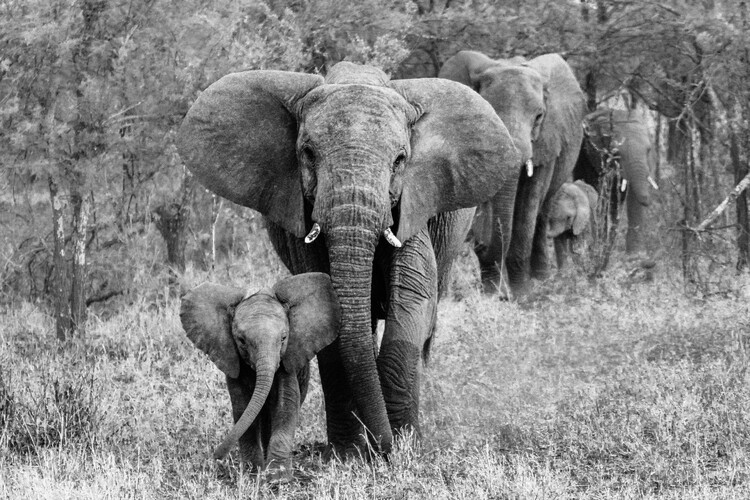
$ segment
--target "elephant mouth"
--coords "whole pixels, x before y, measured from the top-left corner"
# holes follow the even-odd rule
[[[390,220],[391,224],[386,224],[386,228],[382,231],[380,241],[386,241],[391,247],[398,248],[402,247],[402,242],[396,237],[397,232],[398,234],[401,209],[401,200],[400,196],[391,207]],[[313,205],[309,200],[305,199],[304,204],[305,223],[306,227],[310,228],[304,239],[305,243],[309,244],[314,242],[322,232],[322,228],[320,224],[312,219]]]

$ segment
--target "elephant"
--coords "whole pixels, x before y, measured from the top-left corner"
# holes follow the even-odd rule
[[[569,180],[578,155],[583,134],[581,124],[586,111],[585,97],[569,65],[557,54],[545,54],[530,60],[519,57],[508,59],[493,59],[476,51],[460,51],[443,64],[438,76],[462,83],[472,88],[488,101],[508,128],[517,148],[521,151],[524,168],[518,174],[517,194],[499,190],[493,199],[479,207],[471,230],[480,267],[484,293],[496,293],[499,289],[505,268],[512,294],[521,295],[528,291],[531,277],[543,279],[549,275],[546,229],[551,199],[565,181]],[[512,227],[500,222],[496,216],[497,209],[514,196],[515,202]]]
[[[333,342],[337,336],[341,310],[328,275],[321,273],[306,273],[281,280],[270,289],[247,294],[241,289],[206,282],[185,294],[182,299],[180,317],[187,336],[225,374],[235,425],[214,453],[215,458],[223,458],[239,440],[242,459],[261,470],[268,467],[277,479],[291,478],[292,467],[291,458],[294,435],[299,419],[299,409],[306,396],[309,379],[309,360],[320,350]]]
[[[651,202],[651,185],[657,187],[650,174],[655,164],[655,153],[649,133],[644,123],[632,111],[615,109],[601,108],[587,115],[584,121],[586,139],[583,144],[573,173],[574,179],[582,179],[601,192],[601,177],[606,154],[613,149],[617,149],[622,178],[625,182],[625,201],[628,224],[626,239],[626,253],[633,254],[643,250],[643,232],[646,222],[645,213]],[[618,208],[622,201],[621,185],[614,187],[611,197],[610,213],[617,216]]]
[[[395,434],[411,427],[418,434],[419,379],[423,360],[427,357],[436,320],[437,298],[455,256],[460,251],[476,205],[491,198],[502,185],[514,190],[521,158],[505,125],[486,101],[462,84],[439,79],[391,80],[381,69],[344,61],[333,66],[325,76],[270,70],[253,70],[226,75],[203,91],[185,116],[176,141],[181,158],[200,182],[217,194],[263,214],[272,246],[292,275],[315,271],[328,273],[341,305],[341,325],[338,340],[317,354],[326,411],[327,452],[352,456],[367,451],[368,444],[387,457]],[[379,352],[373,334],[379,320],[386,320]],[[502,209],[511,218],[513,199]]]
[[[596,223],[594,215],[598,200],[598,194],[594,188],[583,181],[579,180],[572,183],[568,182],[564,183],[551,199],[547,233],[547,238],[553,238],[558,270],[564,269],[566,263],[568,250],[577,255],[581,254],[593,238]]]

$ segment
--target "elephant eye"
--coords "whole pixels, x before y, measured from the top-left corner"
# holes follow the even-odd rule
[[[400,169],[403,165],[406,159],[406,153],[402,150],[397,156],[393,163],[392,168],[392,172],[395,172],[394,173]]]
[[[300,149],[299,155],[300,159],[304,166],[310,168],[315,165],[316,157],[314,149],[308,144],[304,144]]]

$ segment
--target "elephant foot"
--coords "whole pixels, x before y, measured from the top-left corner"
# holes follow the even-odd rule
[[[293,479],[293,471],[291,459],[284,460],[272,460],[269,464],[263,477],[267,482],[277,484],[290,483]]]
[[[376,453],[372,447],[363,443],[359,444],[350,443],[346,444],[336,443],[329,443],[323,452],[322,456],[323,460],[327,462],[333,460],[337,460],[342,462],[346,462],[353,459],[356,460],[367,460]]]

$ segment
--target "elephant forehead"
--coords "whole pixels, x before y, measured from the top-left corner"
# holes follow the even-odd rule
[[[301,117],[303,132],[310,140],[324,142],[328,139],[338,141],[348,137],[371,142],[379,139],[400,137],[407,132],[407,102],[397,93],[390,88],[368,85],[352,84],[322,86],[314,90],[306,99]]]
[[[493,104],[496,109],[509,109],[517,107],[535,113],[544,105],[544,86],[541,75],[533,69],[524,67],[502,68],[498,67],[487,70],[486,78],[490,83],[482,89],[482,95]]]
[[[288,329],[288,322],[285,308],[279,302],[275,297],[262,293],[257,293],[247,298],[242,300],[237,306],[235,310],[233,329],[245,329],[258,326],[262,326],[275,329]]]

